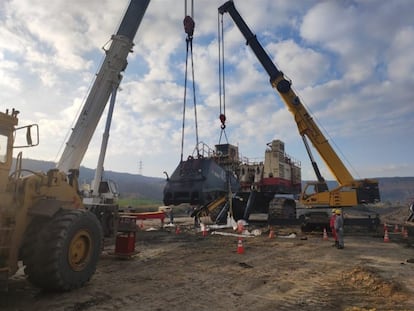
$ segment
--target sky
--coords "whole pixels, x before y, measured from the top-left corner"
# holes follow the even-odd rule
[[[327,1],[305,0],[234,0],[237,9],[279,69],[291,80],[294,89],[351,173],[356,178],[414,176],[414,127],[412,123],[414,119],[414,7],[411,0],[361,0]],[[19,110],[19,126],[34,123],[39,124],[40,146],[23,150],[23,158],[57,162],[104,57],[104,50],[116,30],[130,1],[84,0],[1,0],[0,5],[0,101],[2,111],[13,108]],[[185,121],[184,158],[193,153],[196,143],[193,95],[197,102],[198,140],[213,148],[217,143],[228,143],[238,146],[241,155],[252,160],[263,160],[266,144],[277,138],[285,142],[285,152],[302,163],[302,179],[311,181],[315,176],[293,117],[269,83],[269,78],[228,14],[223,15],[226,128],[224,134],[220,127],[218,34],[218,8],[225,0],[194,0],[194,17],[196,23],[193,42],[194,68],[196,93],[192,93],[191,78],[188,84]],[[170,175],[180,162],[183,115],[186,45],[183,24],[185,1],[169,0],[151,0],[134,41],[134,51],[130,54],[115,107],[105,162],[105,170],[165,178],[164,171]],[[105,111],[81,165],[96,168],[106,117]],[[313,154],[325,179],[335,179],[314,150]]]

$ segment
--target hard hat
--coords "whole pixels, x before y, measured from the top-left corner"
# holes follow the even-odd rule
[[[336,209],[335,212],[336,215],[340,215],[341,214],[341,210],[340,209]]]
[[[334,214],[336,213],[336,209],[332,209],[331,213],[332,211],[332,214]]]

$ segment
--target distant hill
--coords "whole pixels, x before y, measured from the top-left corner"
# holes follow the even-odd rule
[[[381,202],[386,202],[401,203],[405,204],[414,201],[414,177],[378,177],[376,178],[372,178],[379,182],[379,186],[381,198]],[[334,188],[338,185],[336,181],[327,181],[328,187],[330,189]],[[302,181],[302,187],[306,182],[307,181]]]
[[[122,197],[142,198],[162,201],[163,197],[163,191],[165,184],[165,179],[153,177],[149,177],[137,174],[122,173],[110,171],[105,171],[104,178],[114,180],[118,185]],[[414,200],[414,177],[380,177],[376,178],[379,183],[381,197],[381,201],[386,202],[396,202],[406,204]],[[23,167],[35,171],[41,171],[46,172],[50,169],[55,167],[55,163],[47,161],[34,160],[30,159],[23,159]],[[90,183],[94,176],[94,169],[92,169],[81,166],[80,171],[80,183]],[[328,185],[331,189],[337,184],[335,181],[328,181]]]
[[[137,174],[122,173],[110,171],[104,171],[104,179],[112,180],[117,183],[121,197],[125,198],[129,197],[151,199],[159,201],[162,201],[163,197],[163,191],[165,183],[165,179],[161,178],[149,177]],[[54,168],[56,164],[50,161],[44,161],[29,159],[23,159],[22,167],[33,171],[40,172],[38,171],[46,172],[50,169]],[[90,184],[94,177],[95,169],[92,169],[81,166],[79,171],[80,175],[79,180],[80,184],[86,183]]]
[[[381,200],[385,202],[386,201],[394,202],[407,203],[414,201],[414,177],[386,177],[382,178],[376,178],[379,182],[380,192],[382,198]]]

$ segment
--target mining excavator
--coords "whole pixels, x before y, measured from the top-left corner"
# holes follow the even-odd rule
[[[245,38],[247,43],[269,76],[271,86],[276,89],[278,93],[290,112],[293,114],[299,133],[302,138],[309,156],[317,178],[317,182],[312,182],[304,186],[299,202],[309,209],[321,208],[327,210],[333,208],[351,207],[369,203],[377,203],[380,199],[379,186],[376,180],[369,179],[355,180],[321,131],[297,95],[292,88],[291,81],[287,79],[281,71],[277,68],[256,37],[249,28],[235,7],[234,1],[228,1],[218,8],[219,14],[229,13],[235,23]],[[316,163],[312,155],[308,140],[309,139],[337,181],[339,186],[333,189],[329,189],[325,180],[322,176]],[[269,211],[270,222],[274,219],[283,216],[283,210],[285,203],[284,198],[277,198],[275,203],[270,205],[273,211]]]
[[[78,179],[79,167],[111,93],[115,92],[121,81],[123,72],[127,65],[127,56],[132,51],[134,38],[150,0],[131,0],[116,34],[112,36],[112,41],[103,62],[77,121],[56,168],[50,170],[46,173],[31,172],[22,168],[22,153],[18,154],[15,166],[12,170],[13,148],[37,145],[38,135],[32,132],[38,127],[34,125],[18,128],[18,110],[0,112],[0,280],[5,288],[8,278],[17,272],[21,259],[28,279],[32,284],[45,290],[66,291],[81,287],[94,275],[101,250],[103,237],[102,228],[95,214],[85,209],[79,191]],[[27,128],[27,144],[15,146],[17,134]]]

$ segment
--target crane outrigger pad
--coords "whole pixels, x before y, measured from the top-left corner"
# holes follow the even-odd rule
[[[213,158],[194,158],[190,156],[186,161],[181,161],[175,171],[167,180],[164,190],[164,198],[163,200],[165,205],[178,205],[184,203],[188,203],[192,205],[203,205],[214,200],[227,193],[231,190],[233,192],[237,191],[240,187],[239,183],[236,178],[231,172],[227,171],[217,164]]]

